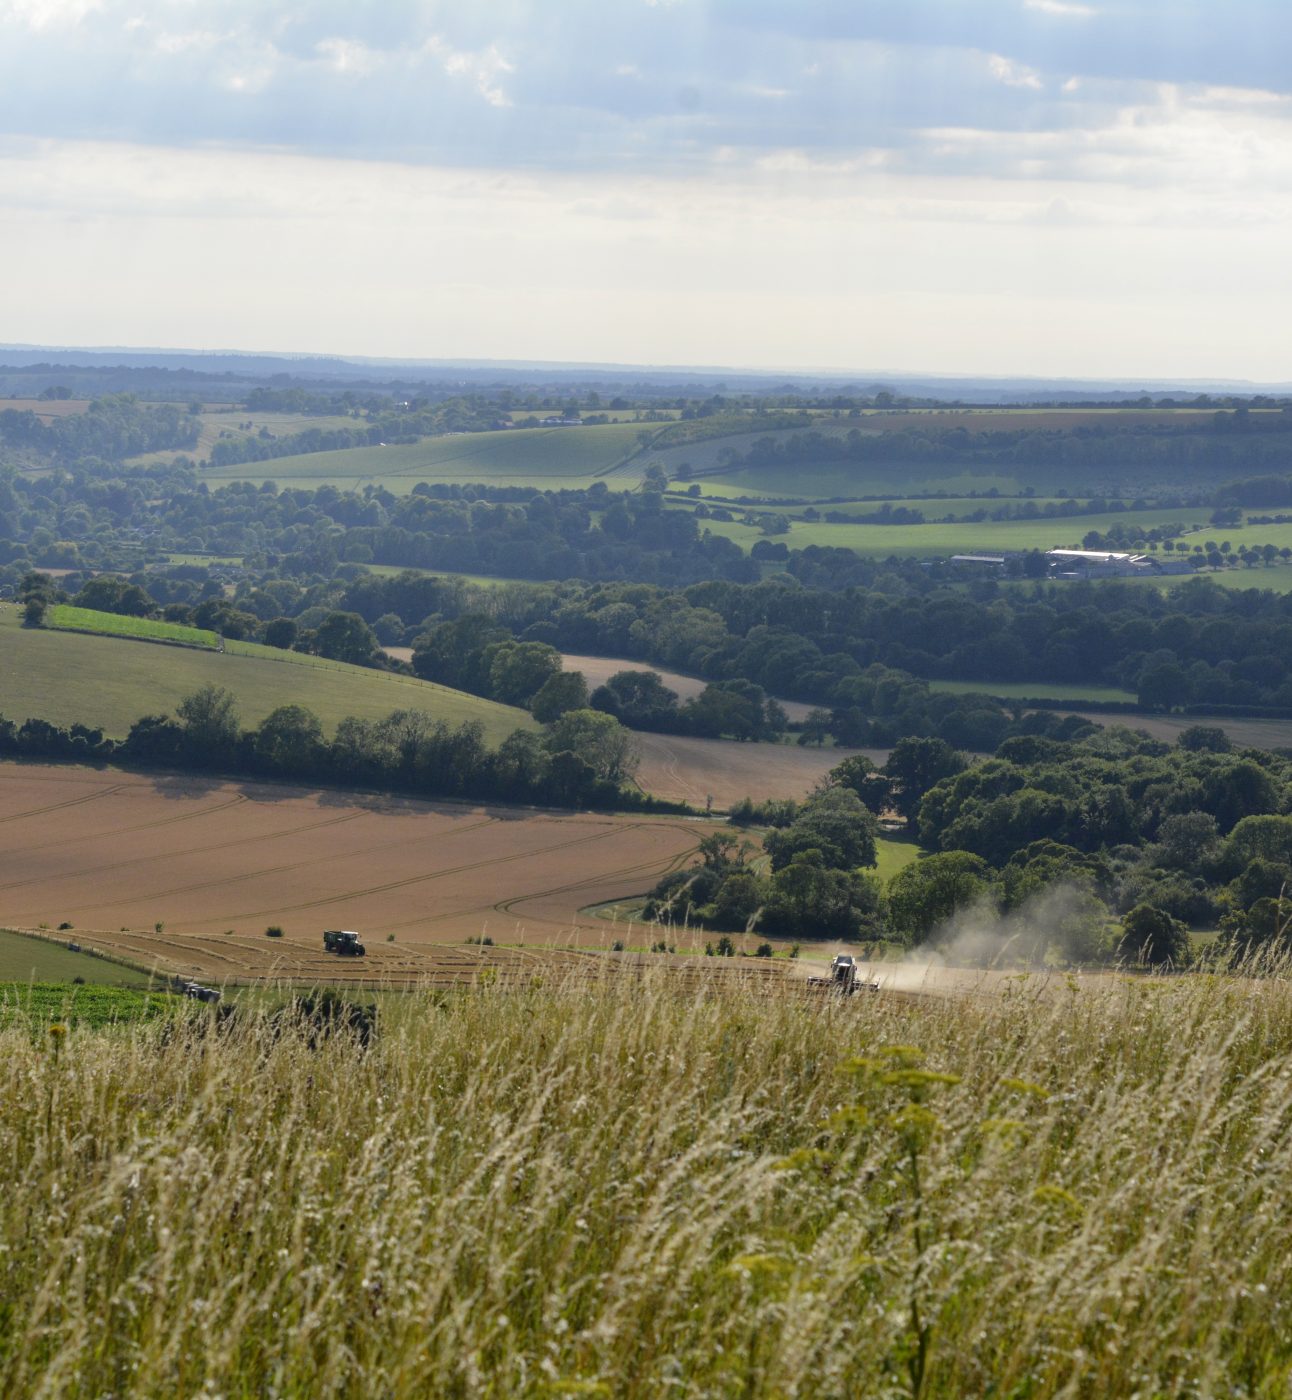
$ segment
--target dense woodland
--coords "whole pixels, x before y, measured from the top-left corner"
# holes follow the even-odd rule
[[[1221,730],[1202,726],[1186,731],[1174,748],[1119,727],[1102,731],[1049,718],[1049,732],[1010,737],[987,762],[972,763],[938,740],[903,739],[879,770],[860,754],[845,759],[804,803],[745,804],[731,814],[734,823],[771,823],[764,862],[753,844],[718,837],[705,842],[701,866],[666,876],[653,892],[649,910],[656,918],[725,931],[893,940],[909,946],[954,946],[957,958],[1089,963],[1111,957],[1183,967],[1192,957],[1187,927],[1220,927],[1219,956],[1241,958],[1257,950],[1281,954],[1292,950],[1292,758],[1255,750],[1235,752]],[[885,888],[866,868],[874,865],[879,816],[901,816],[931,855],[903,868]]]

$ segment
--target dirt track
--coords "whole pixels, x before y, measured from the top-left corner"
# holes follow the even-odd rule
[[[323,927],[360,929],[370,950],[362,971],[368,976],[406,978],[451,961],[473,966],[479,957],[463,940],[486,934],[501,942],[609,944],[618,930],[580,909],[643,892],[664,872],[687,860],[706,828],[696,821],[568,814],[410,800],[109,770],[4,764],[0,766],[0,925],[19,928],[73,924],[63,937],[174,971],[232,977],[264,975],[276,965],[297,975],[336,971],[338,963],[320,952]],[[284,928],[282,940],[264,936],[270,924]]]

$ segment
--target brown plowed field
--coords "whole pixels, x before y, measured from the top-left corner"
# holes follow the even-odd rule
[[[644,892],[666,871],[688,860],[707,827],[693,820],[562,813],[445,803],[73,767],[2,764],[0,768],[0,926],[33,929],[72,924],[60,937],[172,973],[235,980],[277,975],[322,980],[408,981],[472,975],[483,958],[497,964],[526,963],[526,950],[467,947],[464,939],[487,934],[500,943],[528,942],[541,947],[610,944],[615,927],[581,909]],[[364,960],[340,960],[322,953],[321,931],[335,927],[359,929],[369,950]],[[281,940],[264,936],[270,924],[284,928]]]

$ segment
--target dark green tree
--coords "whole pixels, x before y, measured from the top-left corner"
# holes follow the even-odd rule
[[[549,677],[530,700],[530,711],[540,723],[551,724],[568,711],[581,709],[589,707],[588,689],[582,672],[561,671]]]
[[[318,654],[327,658],[361,666],[370,665],[378,649],[377,638],[357,613],[333,612],[328,615],[317,628],[314,639],[314,649]]]
[[[1134,963],[1156,967],[1185,967],[1191,959],[1188,930],[1185,924],[1161,909],[1148,904],[1139,904],[1123,917],[1123,931],[1116,950],[1119,957]]]

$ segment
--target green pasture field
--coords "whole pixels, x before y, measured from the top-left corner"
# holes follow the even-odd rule
[[[415,444],[369,447],[301,455],[204,470],[202,478],[211,483],[238,480],[261,482],[268,480],[295,485],[327,483],[342,488],[374,483],[395,491],[407,491],[420,482],[446,482],[527,485],[550,489],[586,487],[598,478],[618,471],[640,452],[638,432],[659,430],[651,425],[611,424],[591,427],[504,430],[433,437]],[[636,479],[626,471],[625,480]]]
[[[827,501],[804,492],[783,492],[780,496],[805,500],[822,514],[828,511],[853,516],[869,514],[887,505],[894,509],[901,507],[921,510],[930,522],[949,515],[966,515],[979,510],[992,511],[1006,505],[1015,506],[1028,502],[1040,507],[1070,499],[1058,496],[1023,496],[1015,494],[987,495],[941,495],[883,494],[864,500]],[[764,508],[798,519],[808,505],[774,506],[759,507],[759,493],[747,487],[729,486],[723,477],[699,480],[701,499],[710,504],[722,504],[721,498],[739,498],[733,509]],[[670,501],[686,502],[688,482],[671,482],[668,494]],[[777,493],[768,492],[768,500],[777,499]]]
[[[601,407],[582,411],[580,416],[585,419],[590,416],[605,416],[613,423],[633,423],[640,428],[653,429],[664,425],[657,422],[652,423],[640,422],[636,418],[641,409],[612,409]],[[506,416],[515,424],[532,418],[540,419],[558,414],[561,410],[528,408],[512,410]],[[680,418],[681,410],[670,408],[660,408],[655,411],[665,414],[671,421]]]
[[[995,489],[1003,497],[1020,496],[1030,484],[1042,497],[1058,490],[1058,482],[1048,478],[1031,479],[989,468],[979,474],[965,470],[961,462],[941,464],[879,463],[803,463],[786,467],[747,468],[705,477],[720,495],[732,486],[759,494],[797,496],[820,500],[831,497],[870,496],[890,496],[895,502],[913,494],[926,496],[935,492],[966,496]]]
[[[863,555],[941,558],[960,553],[985,553],[1071,547],[1079,548],[1086,531],[1105,531],[1117,522],[1126,526],[1133,522],[1146,527],[1195,521],[1200,511],[1148,510],[1137,512],[1121,512],[1053,520],[1021,520],[956,524],[884,525],[794,521],[788,533],[773,537],[793,549],[813,545],[846,548]],[[762,535],[756,526],[709,520],[698,521],[699,526],[736,542],[747,551]],[[1292,526],[1269,528],[1288,531],[1292,540]],[[1261,543],[1253,533],[1249,543]]]
[[[1280,563],[1267,567],[1263,565],[1253,568],[1241,567],[1216,571],[1204,568],[1198,575],[1227,590],[1240,591],[1252,589],[1263,590],[1282,594],[1292,592],[1292,566]],[[1152,587],[1164,592],[1187,583],[1187,575],[1138,579],[1118,580],[1140,586]]]
[[[54,629],[73,630],[144,640],[173,642],[208,649],[217,649],[220,638],[212,631],[159,620],[131,617],[63,604],[49,607],[46,614],[46,626]]]
[[[215,443],[225,434],[234,439],[256,438],[262,429],[266,429],[275,437],[286,437],[312,428],[331,429],[341,427],[352,428],[364,426],[364,420],[351,418],[344,415],[318,415],[266,412],[257,413],[239,408],[203,411],[199,416],[199,432],[197,445],[184,449],[166,449],[125,459],[129,465],[145,465],[159,461],[168,462],[179,456],[186,456],[194,460],[206,460]],[[249,431],[238,426],[248,422],[252,425]]]
[[[451,724],[480,719],[489,742],[495,745],[515,729],[534,727],[529,713],[424,681],[244,642],[226,642],[226,653],[186,648],[135,644],[119,637],[23,627],[15,608],[0,611],[0,714],[17,722],[35,716],[63,726],[77,721],[122,738],[140,716],[170,712],[187,695],[207,683],[226,687],[238,697],[242,724],[256,724],[278,706],[297,702],[313,710],[329,732],[346,715],[377,719],[397,709],[420,709]]]
[[[53,941],[0,929],[0,984],[53,983],[72,983],[78,976],[88,985],[118,987],[147,988],[152,980],[147,973],[88,953],[73,952]],[[76,935],[73,929],[61,935],[75,941]],[[0,990],[0,1001],[5,996]]]
[[[890,879],[907,865],[919,858],[922,853],[920,848],[914,840],[905,837],[882,835],[876,838],[877,861],[874,871],[886,885]]]
[[[1134,692],[1115,687],[1095,685],[1057,684],[1024,681],[1015,683],[936,680],[929,682],[930,689],[936,692],[959,694],[971,693],[988,695],[1004,700],[1041,699],[1071,701],[1074,705],[1086,702],[1107,702],[1134,703],[1137,698]]]
[[[485,576],[441,570],[432,570],[393,565],[367,564],[363,568],[368,572],[381,577],[394,577],[407,572],[425,576],[460,579],[464,582],[482,587],[495,588],[519,584],[519,585],[534,584],[535,580],[505,578],[498,576]]]

